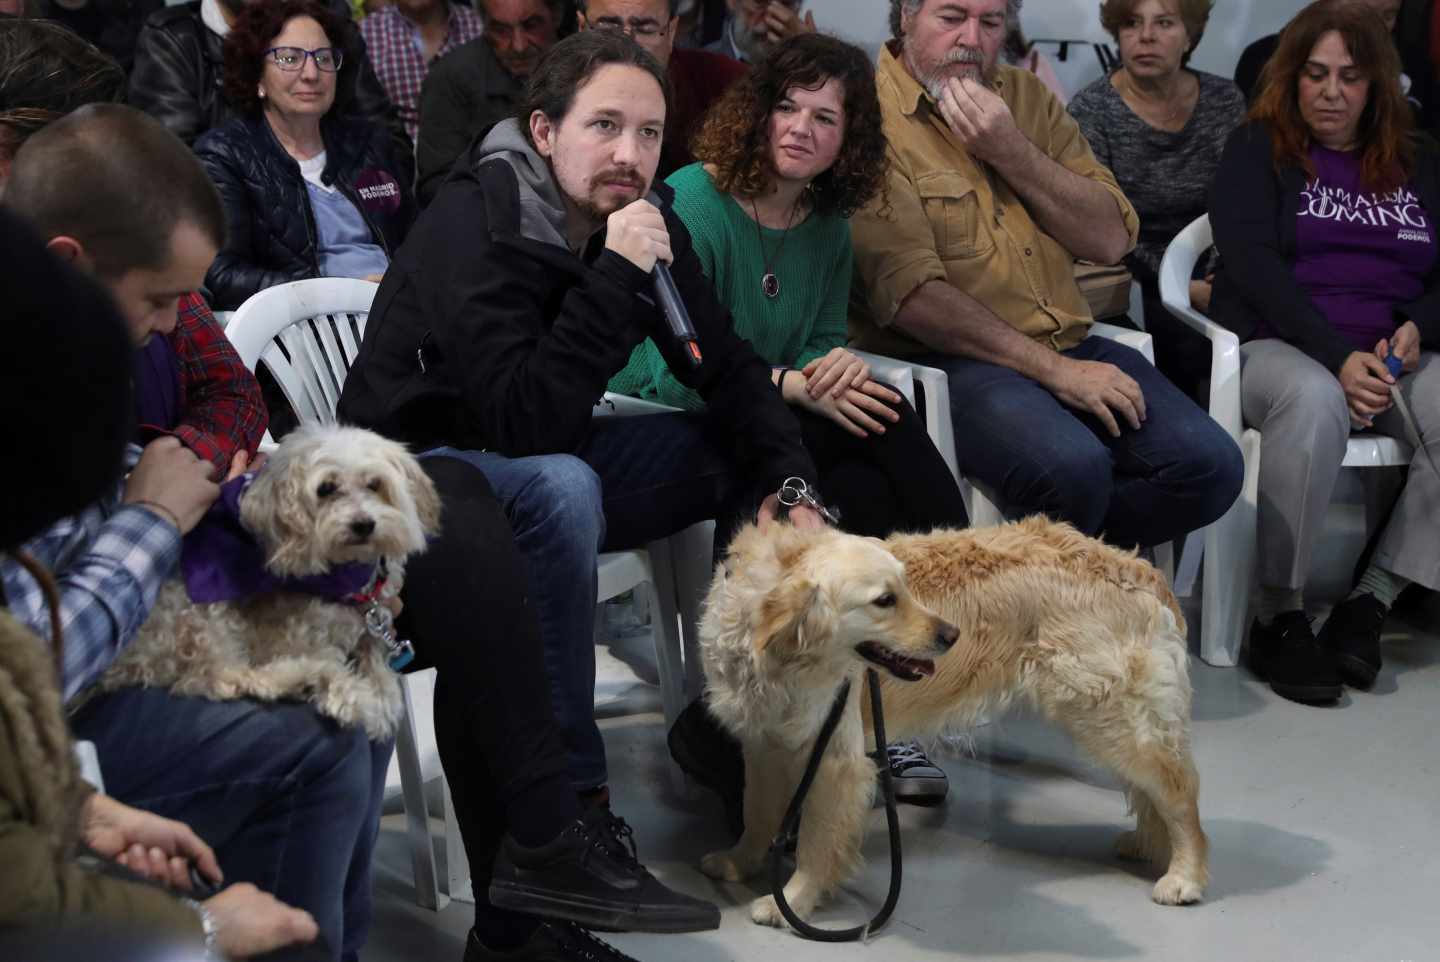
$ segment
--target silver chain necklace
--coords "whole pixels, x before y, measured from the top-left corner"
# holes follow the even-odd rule
[[[751,197],[750,202],[756,225],[758,242],[765,262],[761,282],[761,290],[767,298],[774,299],[780,292],[780,282],[772,269],[773,265],[777,264],[800,204],[800,199],[793,205],[779,245],[773,258],[767,258],[763,230],[755,199]]]

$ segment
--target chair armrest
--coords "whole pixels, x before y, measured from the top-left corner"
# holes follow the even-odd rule
[[[613,393],[607,391],[602,399],[593,407],[593,416],[616,416],[623,417],[675,412],[681,409],[651,401]]]
[[[1168,312],[1179,321],[1211,342],[1211,359],[1209,413],[1238,444],[1243,430],[1240,393],[1240,346],[1237,334],[1201,314],[1190,305],[1187,288],[1184,292],[1182,304],[1179,296],[1165,296],[1163,302]]]
[[[1103,337],[1126,345],[1140,352],[1153,365],[1154,359],[1153,337],[1147,333],[1127,328],[1103,323],[1097,321],[1092,324],[1091,331],[1092,335]]]
[[[851,351],[868,363],[875,378],[893,384],[915,406],[914,384],[920,384],[925,400],[924,420],[927,433],[954,477],[963,483],[958,467],[947,374],[939,369],[862,351]]]
[[[901,360],[864,351],[852,350],[851,352],[870,365],[872,378],[893,385],[914,407],[915,403],[914,380],[915,382],[914,366]]]

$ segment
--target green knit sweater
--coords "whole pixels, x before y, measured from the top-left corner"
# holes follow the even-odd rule
[[[853,262],[848,221],[836,215],[812,215],[788,231],[760,228],[732,197],[717,191],[709,174],[697,163],[677,170],[666,181],[675,191],[674,209],[691,234],[697,256],[721,303],[731,311],[734,329],[767,363],[799,368],[847,342],[847,303]],[[705,408],[699,395],[676,380],[655,344],[648,338],[633,351],[628,364],[609,381],[609,390],[689,410]],[[778,297],[766,298],[760,285],[768,259],[781,285]]]

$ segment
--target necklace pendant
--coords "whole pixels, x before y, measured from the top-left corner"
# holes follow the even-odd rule
[[[777,276],[772,272],[766,272],[762,278],[762,290],[765,296],[772,299],[778,296],[780,290],[780,286]]]

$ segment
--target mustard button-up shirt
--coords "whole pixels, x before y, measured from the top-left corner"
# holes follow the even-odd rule
[[[887,45],[879,54],[877,84],[890,163],[885,193],[853,217],[854,277],[849,332],[860,348],[904,357],[927,349],[891,324],[905,299],[926,281],[944,280],[974,298],[1019,331],[1060,351],[1083,341],[1093,319],[1074,277],[1075,257],[1033,220],[1022,200],[998,172],[970,156],[926,92]],[[1027,71],[1000,65],[993,87],[1008,105],[1019,129],[1047,156],[1076,174],[1101,184],[1115,197],[1133,246],[1138,236],[1139,219],[1109,170],[1097,161],[1075,122],[1039,79]]]

